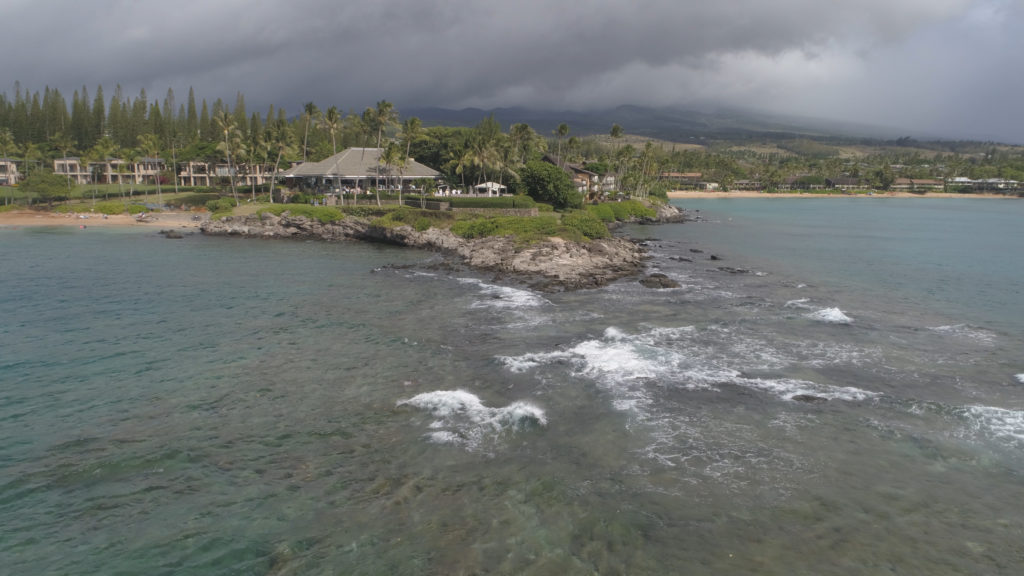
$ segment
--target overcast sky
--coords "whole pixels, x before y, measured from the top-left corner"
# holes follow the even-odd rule
[[[623,104],[694,107],[711,103],[805,116],[874,124],[942,137],[968,137],[1024,143],[1024,0],[535,0],[174,0],[0,0],[0,53],[4,54],[0,90],[13,97],[15,80],[28,90],[58,87],[69,101],[75,88],[103,86],[108,98],[118,82],[133,97],[144,87],[150,98],[162,98],[170,86],[181,103],[192,85],[197,97],[233,103],[241,90],[249,110],[264,112],[270,103],[296,114],[304,101],[359,111],[383,98],[395,103],[397,109],[427,106],[454,108],[520,106],[561,110],[605,108]]]

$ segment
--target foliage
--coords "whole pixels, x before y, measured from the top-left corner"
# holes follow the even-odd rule
[[[602,204],[591,205],[587,205],[585,209],[603,222],[608,223],[616,221],[615,213],[608,203],[600,203]]]
[[[382,216],[392,209],[388,207],[364,206],[346,206],[340,207],[340,210],[343,214],[361,218],[372,218]]]
[[[260,213],[267,213],[280,216],[285,212],[289,212],[292,217],[302,216],[325,223],[336,222],[344,219],[345,215],[337,208],[325,206],[314,206],[306,204],[276,204],[260,208]],[[232,200],[224,199],[229,201],[233,207]]]
[[[400,207],[389,211],[382,216],[371,221],[374,226],[387,227],[409,226],[419,231],[423,231],[432,227],[447,226],[453,219],[452,213],[417,209],[407,207]]]
[[[562,224],[578,231],[587,238],[592,239],[605,238],[610,237],[610,233],[605,223],[596,215],[588,211],[581,211],[583,210],[564,214],[562,217]]]
[[[570,178],[566,172],[550,163],[539,161],[530,161],[520,170],[520,177],[527,194],[537,201],[551,204],[556,210],[578,208],[582,206],[582,196],[576,191]]]
[[[619,202],[612,202],[608,203],[615,215],[616,220],[625,221],[635,218],[653,218],[657,215],[654,210],[643,203],[635,200],[627,200]]]
[[[68,180],[66,177],[46,171],[36,171],[32,173],[20,183],[19,187],[22,192],[33,195],[39,199],[51,204],[56,198],[66,196],[68,192]]]
[[[603,238],[609,235],[607,228],[599,219],[586,212],[579,211],[563,215],[547,214],[534,217],[518,217],[510,216],[464,219],[456,222],[450,227],[453,233],[464,238],[480,238],[494,236],[510,236],[523,243],[531,243],[544,240],[551,237],[559,237],[569,240],[583,242],[593,238]]]
[[[458,197],[456,196],[443,199],[454,208],[487,208],[510,209],[524,209],[533,208],[537,205],[533,198],[523,195],[515,196],[487,197]]]
[[[208,202],[221,198],[217,192],[208,192],[206,193],[199,193],[189,194],[175,200],[174,203],[177,205],[182,205],[193,208],[206,206]]]
[[[233,199],[225,198],[219,198],[215,200],[210,200],[206,202],[206,208],[212,213],[216,213],[231,212],[235,207],[235,202]]]

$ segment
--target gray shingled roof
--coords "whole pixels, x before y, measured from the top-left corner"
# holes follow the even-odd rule
[[[385,173],[384,167],[378,162],[383,149],[377,148],[349,148],[324,160],[317,162],[308,162],[297,166],[291,170],[285,172],[284,177],[325,177],[347,179],[367,178],[376,177],[379,168],[381,176]],[[403,171],[404,178],[436,178],[440,173],[411,159],[406,165]]]

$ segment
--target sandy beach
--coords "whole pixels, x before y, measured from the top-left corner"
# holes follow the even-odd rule
[[[186,212],[164,212],[152,214],[143,221],[139,221],[135,217],[126,214],[110,215],[105,218],[99,214],[61,214],[30,210],[18,210],[7,212],[0,212],[0,228],[70,226],[82,228],[101,227],[125,227],[130,226],[168,228],[198,228],[201,221],[196,221],[192,218],[198,213]],[[203,219],[209,215],[199,213]]]
[[[1018,196],[997,194],[964,194],[933,192],[922,194],[917,194],[906,192],[877,192],[872,195],[860,194],[823,194],[792,192],[767,193],[760,191],[700,191],[677,190],[668,192],[668,197],[676,199],[696,198],[846,198],[854,197],[861,198],[891,198],[895,197],[918,198],[994,198],[998,199],[1017,198]]]

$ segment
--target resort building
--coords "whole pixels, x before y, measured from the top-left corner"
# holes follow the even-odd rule
[[[890,188],[895,191],[904,191],[921,192],[943,190],[945,185],[944,180],[932,179],[922,179],[898,178],[891,184]]]
[[[362,192],[378,185],[380,189],[411,189],[414,181],[421,179],[430,179],[437,180],[442,176],[439,172],[409,158],[403,167],[385,166],[380,160],[383,148],[349,148],[319,162],[308,162],[294,166],[280,175],[289,186],[331,194],[346,191]]]
[[[180,185],[188,187],[207,187],[211,185],[209,165],[204,162],[189,161],[178,164],[178,172],[177,177]]]
[[[10,158],[0,158],[0,186],[12,186],[17,184],[20,180],[20,176],[17,165],[15,160]]]
[[[91,182],[90,174],[86,167],[82,165],[81,159],[77,157],[68,157],[64,158],[55,159],[53,166],[54,173],[60,175],[68,177],[74,184],[87,184]]]

